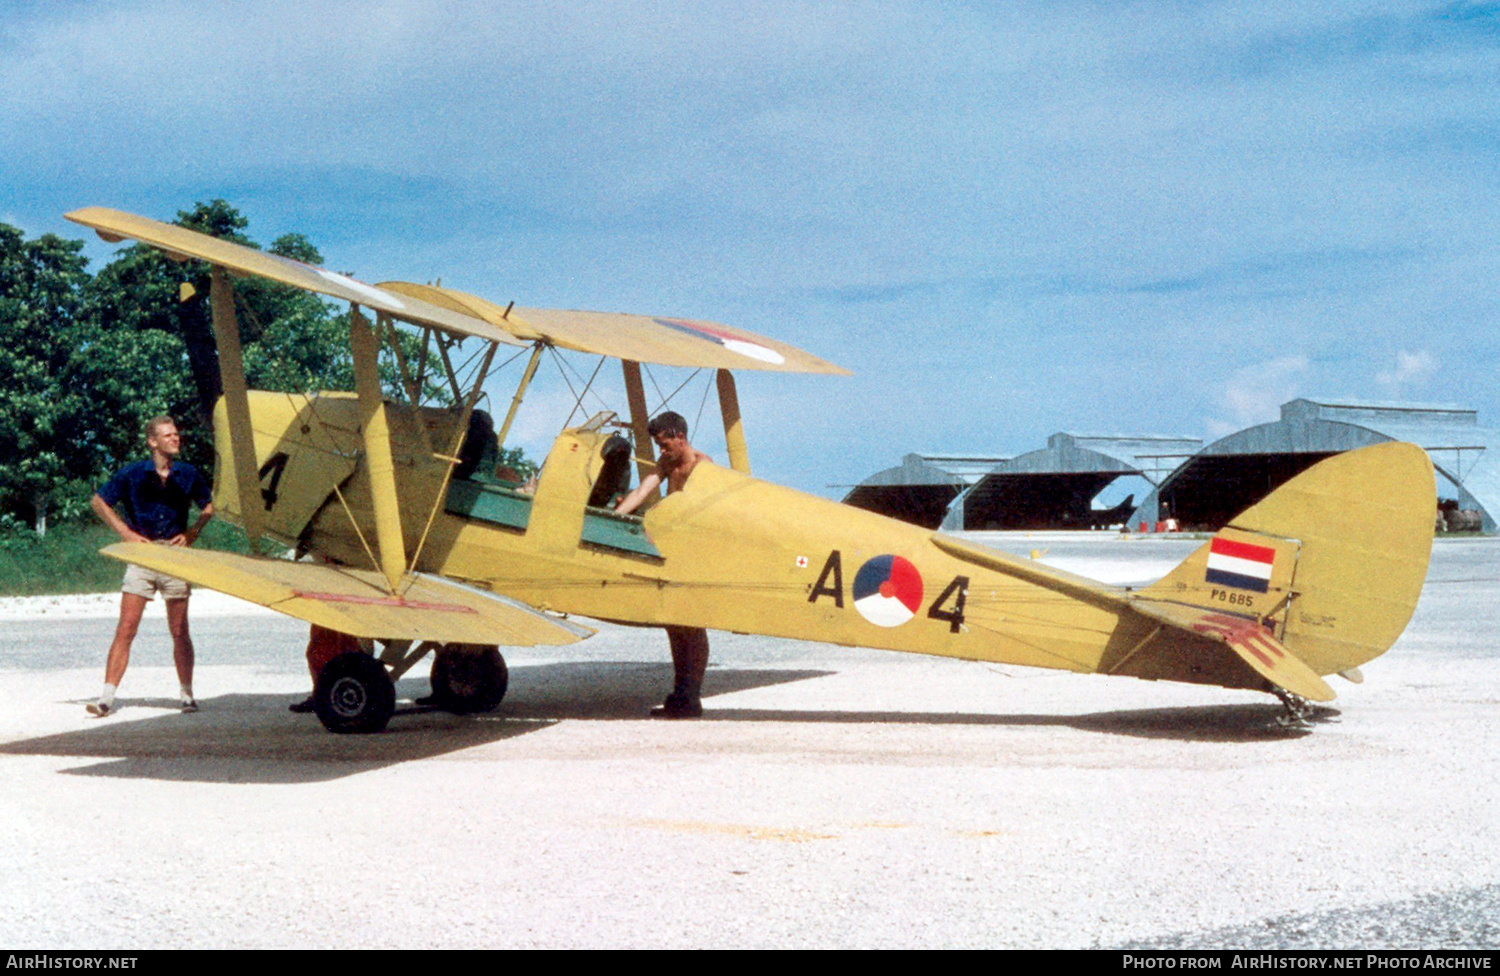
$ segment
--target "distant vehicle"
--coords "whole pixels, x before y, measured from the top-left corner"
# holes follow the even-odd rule
[[[1257,690],[1276,694],[1295,716],[1335,695],[1323,676],[1356,671],[1395,642],[1415,609],[1430,555],[1435,491],[1431,464],[1421,448],[1392,442],[1341,454],[1310,468],[1237,517],[1162,580],[1138,591],[1109,586],[966,541],[752,478],[733,376],[734,368],[831,374],[845,371],[783,343],[727,326],[681,319],[501,306],[451,289],[395,282],[378,286],[163,223],[99,207],[67,214],[111,241],[130,239],[212,265],[212,305],[224,393],[215,413],[215,508],[255,537],[270,536],[315,563],[140,544],[112,544],[104,552],[381,645],[381,655],[347,652],[325,668],[314,693],[319,717],[332,732],[369,732],[385,727],[394,709],[394,679],[432,650],[434,692],[457,712],[497,706],[509,680],[498,647],[570,643],[593,633],[558,613],[640,625],[682,625],[995,662]],[[352,303],[350,343],[358,389],[309,395],[248,391],[241,366],[233,277],[258,276]],[[730,465],[698,464],[683,489],[658,500],[639,517],[615,514],[608,503],[652,464],[641,362],[716,369]],[[542,353],[550,345],[622,360],[629,422],[607,412],[559,433],[532,492],[495,471],[495,460]],[[474,418],[481,385],[498,347],[530,345],[531,359],[500,431]],[[407,403],[384,398],[376,368],[379,342],[392,343],[403,371]],[[449,386],[460,407],[420,407],[422,383],[435,377]],[[466,339],[482,344],[473,378],[461,383],[453,347]],[[396,342],[398,321],[422,331],[422,354],[410,363]]]

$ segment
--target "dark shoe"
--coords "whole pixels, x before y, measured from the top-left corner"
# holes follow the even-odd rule
[[[289,706],[289,712],[302,714],[314,712],[315,708],[314,696],[310,695],[301,702],[294,703]]]
[[[97,717],[105,717],[112,713],[112,706],[101,702],[89,703],[86,707],[87,712],[92,716]]]
[[[652,708],[650,716],[654,718],[679,719],[700,718],[703,713],[701,701],[697,696],[690,697],[673,693],[668,696],[662,705]]]
[[[184,713],[194,713],[199,711],[199,706],[194,698],[187,698],[182,700],[181,705],[181,711]]]

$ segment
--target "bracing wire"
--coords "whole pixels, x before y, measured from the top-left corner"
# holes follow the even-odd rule
[[[527,346],[521,348],[498,366],[492,369],[490,373],[494,374],[499,372],[522,356],[531,352],[531,347]]]
[[[547,346],[559,368],[559,372],[569,389],[570,394],[573,394],[575,399],[575,405],[581,397],[574,388],[565,368],[561,358],[554,347]],[[571,420],[571,412],[568,419]]]
[[[641,365],[646,376],[650,381],[657,394],[659,401],[664,404],[667,399],[662,393],[661,388],[657,382],[651,370],[649,363],[643,362]]]
[[[599,361],[585,387],[584,393],[580,394],[580,403],[583,396],[590,392],[594,377],[598,374],[604,362],[606,357],[601,356]],[[603,409],[608,410],[612,409],[611,405],[596,391],[592,391],[595,398]],[[582,376],[570,362],[567,367],[574,370],[574,374],[578,379],[582,380]],[[561,359],[562,362],[567,363],[566,359]]]
[[[707,398],[712,384],[705,381],[704,393],[699,407],[693,423],[693,430],[696,431],[700,430],[701,417],[706,405]]]
[[[566,421],[561,428],[566,430],[571,423],[573,417],[582,406],[583,398],[589,393],[593,383],[603,365],[604,357],[601,356],[583,389],[578,395]],[[607,411],[608,405],[596,393],[595,395],[604,405]]]
[[[659,411],[665,409],[671,400],[694,380],[703,369],[697,368],[685,379],[676,387],[670,395],[662,399],[657,409]]]

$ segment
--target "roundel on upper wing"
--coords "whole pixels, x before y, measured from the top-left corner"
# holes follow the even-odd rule
[[[916,613],[923,597],[923,583],[919,572],[912,563],[902,557],[888,554],[874,557],[863,564],[855,576],[852,589],[854,606],[865,619],[881,627],[895,627],[909,621]]]
[[[712,324],[685,320],[656,318],[656,323],[699,338],[714,342],[735,353],[753,359],[777,365],[783,364],[785,360],[781,353],[755,342],[737,336],[721,327]]]

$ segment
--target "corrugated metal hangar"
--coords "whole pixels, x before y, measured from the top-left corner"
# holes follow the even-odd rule
[[[850,491],[843,501],[848,504],[929,528],[937,528],[954,499],[1005,458],[1001,456],[927,455],[912,453],[905,456],[901,465],[880,471],[868,477]]]
[[[1478,513],[1484,533],[1496,533],[1495,513],[1500,511],[1500,467],[1490,446],[1500,445],[1500,433],[1478,427],[1476,410],[1450,405],[1296,399],[1281,406],[1281,420],[1241,430],[1207,446],[1170,475],[1145,499],[1130,520],[1133,527],[1174,517],[1183,529],[1218,530],[1233,516],[1315,462],[1349,449],[1393,440],[1413,443],[1424,448],[1447,484],[1439,483],[1439,496],[1453,500],[1458,510]]]
[[[1190,437],[1080,435],[1061,432],[1049,436],[1047,447],[998,463],[950,505],[941,525],[948,529],[1001,529],[1090,528],[1123,523],[1134,509],[1133,496],[1114,509],[1093,510],[1091,501],[1120,476],[1139,476],[1154,484],[1203,443]]]
[[[1206,446],[1197,438],[1174,436],[1098,436],[1058,433],[1049,437],[1047,447],[1009,458],[909,454],[901,466],[872,474],[849,493],[844,502],[929,527],[949,529],[1084,529],[1124,523],[1129,529],[1151,531],[1171,520],[1182,529],[1213,531],[1296,474],[1320,460],[1346,450],[1392,440],[1412,442],[1426,449],[1440,476],[1434,515],[1441,506],[1448,529],[1479,529],[1493,535],[1500,527],[1500,460],[1492,447],[1500,447],[1500,432],[1478,427],[1476,410],[1449,405],[1296,398],[1281,406],[1281,420],[1238,431]],[[1131,475],[1144,479],[1150,490],[1137,504],[1133,495],[1112,508],[1093,508],[1093,500],[1115,480]]]

